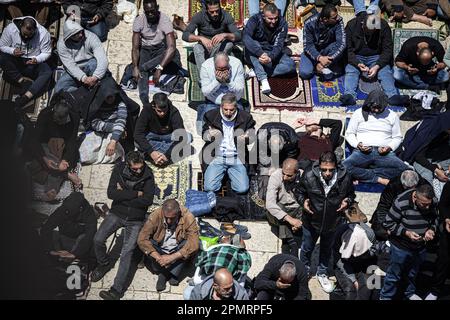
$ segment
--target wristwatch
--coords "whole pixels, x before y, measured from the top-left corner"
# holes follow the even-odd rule
[[[156,67],[156,69],[160,70],[161,71],[164,69],[159,63]]]

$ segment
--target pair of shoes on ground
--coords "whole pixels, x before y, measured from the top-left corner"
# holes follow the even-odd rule
[[[159,292],[164,291],[166,288],[167,280],[171,286],[178,286],[179,284],[179,280],[173,277],[172,277],[168,280],[166,275],[162,273],[161,272],[158,276],[158,279],[156,285],[156,290]]]
[[[103,290],[99,292],[99,295],[102,299],[107,300],[120,300],[120,298],[124,295],[122,295],[113,288],[108,289],[110,290]]]

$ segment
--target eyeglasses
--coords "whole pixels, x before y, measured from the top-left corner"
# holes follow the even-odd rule
[[[336,170],[336,168],[331,169],[325,168],[320,168],[321,172],[335,172]]]

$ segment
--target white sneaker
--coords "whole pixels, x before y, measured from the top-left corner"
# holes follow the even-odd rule
[[[260,84],[261,86],[261,92],[264,94],[269,95],[271,91],[271,88],[269,83],[267,79],[263,79],[265,80],[262,80]]]
[[[439,298],[435,295],[431,293],[429,293],[425,299],[426,300],[433,300],[433,301],[438,299]]]
[[[335,288],[334,284],[330,281],[326,275],[317,275],[318,282],[319,282],[323,290],[327,293],[331,293],[334,289]]]
[[[423,300],[421,297],[415,294],[414,294],[408,298],[410,299],[408,300]]]
[[[257,77],[256,76],[256,75],[253,69],[249,69],[249,70],[246,75],[247,80],[249,78]]]

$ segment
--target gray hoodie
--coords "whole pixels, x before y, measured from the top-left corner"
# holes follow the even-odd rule
[[[108,59],[99,38],[93,33],[83,28],[80,24],[71,20],[66,20],[63,29],[63,38],[60,38],[57,45],[58,54],[65,69],[70,75],[80,81],[86,76],[85,72],[81,69],[91,58],[95,58],[97,62],[97,67],[93,74],[95,76],[99,79],[103,79],[108,67]],[[83,29],[84,31],[85,37],[81,42],[77,43],[70,40],[69,38]]]
[[[211,275],[205,278],[203,282],[195,286],[191,293],[189,300],[211,300],[212,291],[213,289],[214,275]],[[231,300],[237,300],[235,301],[244,300],[249,300],[249,297],[245,289],[235,280],[233,280],[234,286],[234,294]]]
[[[48,31],[42,26],[32,17],[28,16],[16,18],[4,29],[0,39],[0,51],[7,54],[13,55],[15,49],[20,48],[26,53],[20,57],[24,58],[36,58],[37,62],[41,63],[49,59],[52,50],[51,45],[51,37]],[[22,40],[20,33],[20,29],[19,25],[24,18],[30,18],[36,21],[37,27],[36,33],[34,35],[27,43]]]

